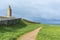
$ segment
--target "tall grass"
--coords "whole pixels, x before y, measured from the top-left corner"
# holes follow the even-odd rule
[[[52,25],[42,25],[40,25],[44,27],[40,30],[40,31],[37,37],[37,40],[60,40],[60,26]]]
[[[41,25],[37,24],[33,24],[28,22],[24,22],[26,21],[20,19],[20,23],[15,25],[12,25],[8,26],[0,25],[0,40],[18,40],[16,39],[27,32],[31,31],[35,29]]]

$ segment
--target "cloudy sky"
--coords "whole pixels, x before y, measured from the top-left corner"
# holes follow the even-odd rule
[[[55,19],[60,20],[60,0],[0,0],[0,16],[3,15],[1,16],[6,16],[7,14],[7,10],[9,3],[11,5],[12,9],[13,16],[18,17],[26,18],[32,20],[34,19],[32,18],[40,18],[51,19]]]

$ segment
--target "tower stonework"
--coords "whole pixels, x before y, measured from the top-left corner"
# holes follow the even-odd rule
[[[12,15],[12,10],[10,5],[9,4],[8,9],[7,17],[11,17]]]

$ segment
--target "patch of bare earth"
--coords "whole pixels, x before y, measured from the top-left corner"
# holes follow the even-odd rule
[[[42,27],[38,28],[35,30],[27,33],[18,38],[17,40],[36,40],[36,37],[38,33],[41,28]]]

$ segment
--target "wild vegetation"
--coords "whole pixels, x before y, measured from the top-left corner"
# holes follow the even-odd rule
[[[42,28],[39,33],[37,37],[37,40],[60,40],[60,26],[58,25],[41,25]]]
[[[30,23],[22,19],[21,18],[19,24],[13,25],[8,26],[0,25],[0,40],[18,40],[16,39],[25,33],[33,30],[39,27],[41,25],[37,24]]]
[[[41,24],[29,21],[24,19],[20,19],[20,20],[19,24],[13,25],[8,26],[0,25],[0,40],[17,40],[17,38],[28,32],[29,32],[39,27],[43,27],[42,28],[39,33],[38,32],[37,39],[35,40],[60,40],[60,26],[58,25],[49,25]]]

